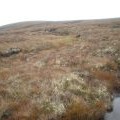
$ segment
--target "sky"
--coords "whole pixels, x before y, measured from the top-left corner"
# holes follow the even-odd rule
[[[120,0],[0,0],[0,26],[13,23],[25,21],[36,21],[40,20],[51,21],[55,21],[74,20],[93,19],[111,18],[120,17]]]

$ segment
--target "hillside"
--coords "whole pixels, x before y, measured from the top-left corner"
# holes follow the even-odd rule
[[[120,18],[116,19],[96,20],[71,21],[57,22],[47,22],[41,21],[25,22],[17,23],[0,27],[0,120],[102,120],[105,112],[111,108],[111,101],[114,93],[120,92]]]

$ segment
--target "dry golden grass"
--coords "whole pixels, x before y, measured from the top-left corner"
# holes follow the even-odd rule
[[[68,107],[66,111],[63,116],[64,117],[60,119],[63,120],[102,120],[104,116],[105,108],[105,107],[102,101],[100,101],[95,104],[96,105],[89,106],[84,103],[80,102],[81,103],[74,103]]]
[[[119,80],[116,75],[116,74],[112,72],[104,71],[97,70],[93,72],[93,76],[94,76],[98,79],[104,81],[105,81],[109,91],[112,92],[117,92],[118,91],[119,92],[120,91],[119,87],[120,89],[120,84]]]
[[[93,75],[99,79],[101,80],[112,81],[116,80],[116,75],[115,74],[111,72],[105,71],[104,71],[97,70],[93,72]]]

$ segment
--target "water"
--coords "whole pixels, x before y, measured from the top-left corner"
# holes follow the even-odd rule
[[[113,101],[113,111],[112,112],[106,113],[105,118],[105,120],[120,120],[120,97],[115,97]]]

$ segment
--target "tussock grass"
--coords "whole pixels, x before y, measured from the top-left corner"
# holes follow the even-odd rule
[[[62,119],[59,120],[98,120],[103,119],[105,110],[105,106],[104,106],[103,102],[100,101],[95,104],[96,105],[89,106],[84,103],[80,102],[78,103],[74,103],[69,106],[64,114]]]

